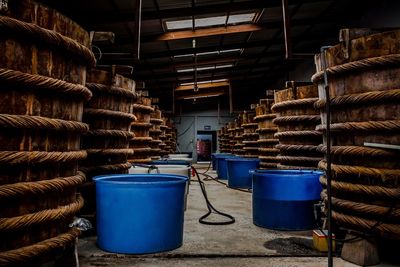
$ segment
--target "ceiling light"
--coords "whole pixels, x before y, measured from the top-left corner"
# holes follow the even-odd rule
[[[199,71],[208,70],[217,69],[233,67],[235,65],[231,64],[224,64],[222,65],[216,65],[210,66],[198,67],[192,68],[194,67],[188,68],[179,69],[175,70],[179,73],[186,72],[191,72],[196,70]]]
[[[215,83],[220,82],[226,82],[229,80],[227,79],[219,79],[215,80],[201,81],[197,82],[197,84]],[[181,83],[180,86],[193,85],[194,85],[194,82],[190,82],[186,83]]]
[[[241,48],[236,48],[238,49],[232,49],[220,50],[204,52],[196,53],[197,56],[205,56],[209,55],[224,54],[235,53],[241,51]],[[190,57],[194,57],[194,56],[193,52],[192,54],[186,54],[172,56],[175,58]]]
[[[182,98],[185,100],[195,99],[202,98],[216,97],[221,95],[224,93],[221,93],[219,94],[205,95],[195,96]]]

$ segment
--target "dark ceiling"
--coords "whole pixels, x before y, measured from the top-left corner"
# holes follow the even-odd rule
[[[255,99],[265,94],[265,89],[276,84],[277,80],[285,79],[289,71],[306,60],[310,61],[322,45],[337,42],[339,29],[353,25],[370,5],[377,1],[319,0],[288,0],[288,16],[290,23],[290,37],[293,55],[290,59],[285,59],[285,46],[282,7],[282,0],[142,0],[140,60],[136,59],[135,49],[136,33],[136,0],[86,0],[52,1],[48,0],[47,4],[56,8],[81,24],[89,31],[109,31],[115,33],[115,43],[95,43],[96,47],[93,51],[101,57],[98,61],[99,66],[118,65],[134,65],[132,76],[136,81],[143,81],[151,96],[160,98],[160,106],[168,111],[172,109],[173,89],[184,83],[201,82],[227,79],[236,98],[235,102],[246,105]],[[213,18],[224,16],[225,24],[209,27],[215,32],[209,31],[204,35],[204,29],[196,25],[192,28],[174,31],[172,37],[166,22],[180,20],[192,20],[210,22]],[[256,13],[254,19],[249,23],[229,24],[236,14]],[[226,93],[228,89],[223,87],[200,88],[198,94]],[[193,90],[175,91],[175,98],[181,99],[194,94]],[[193,69],[197,66],[197,71],[180,71],[184,69]],[[193,48],[193,39],[197,40]]]

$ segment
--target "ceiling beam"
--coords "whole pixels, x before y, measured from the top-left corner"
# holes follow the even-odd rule
[[[215,88],[226,87],[230,85],[230,83],[226,81],[222,82],[213,82],[197,84],[198,89],[213,88]],[[177,91],[183,91],[192,90],[194,89],[194,85],[180,85],[174,90]]]
[[[205,5],[198,5],[194,8],[190,7],[165,9],[161,9],[158,11],[142,11],[142,21],[149,20],[158,20],[159,18],[166,19],[177,18],[185,16],[193,16],[224,13],[228,10],[231,12],[245,12],[249,10],[258,10],[264,8],[269,8],[280,7],[281,3],[280,0],[255,0],[251,1],[246,1],[230,3]],[[59,5],[64,7],[62,10],[68,15],[79,22],[86,22],[83,24],[87,27],[102,24],[111,24],[122,23],[126,21],[133,21],[135,17],[134,11],[127,11],[122,10],[118,13],[114,12],[96,11],[95,9],[90,12],[86,11],[80,11],[75,8],[75,4],[66,9],[64,4],[54,4],[55,1],[47,0],[43,0],[53,6],[55,5]],[[301,2],[304,3],[309,3],[321,1],[322,0],[291,0],[289,4],[295,5]]]
[[[201,29],[189,30],[175,31],[167,32],[163,34],[156,38],[156,41],[167,41],[185,39],[213,36],[217,35],[219,36],[229,34],[241,33],[248,32],[253,32],[263,30],[263,27],[255,24],[245,24],[243,25],[238,25],[223,27],[199,28]]]

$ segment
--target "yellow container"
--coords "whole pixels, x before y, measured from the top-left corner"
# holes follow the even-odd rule
[[[321,252],[327,252],[328,250],[328,231],[326,230],[313,230],[313,244],[315,249]],[[332,250],[335,251],[336,247],[335,236],[333,233],[332,235],[333,240],[332,245]]]

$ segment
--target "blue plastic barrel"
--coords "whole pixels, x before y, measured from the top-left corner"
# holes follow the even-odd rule
[[[224,180],[228,179],[227,174],[227,164],[226,159],[230,158],[234,158],[237,156],[231,155],[218,155],[216,159],[217,159],[217,169],[218,179]]]
[[[238,158],[230,158],[226,159],[227,165],[227,171],[228,183],[229,187],[236,188],[252,188],[252,178],[249,172],[250,170],[257,169],[259,165],[260,160],[257,158],[242,158],[236,157]]]
[[[258,226],[271,229],[284,230],[306,230],[313,229],[316,225],[314,214],[314,204],[320,200],[320,195],[322,188],[318,178],[323,174],[319,171],[295,170],[258,170],[253,173],[253,223]]]
[[[188,177],[173,175],[147,174],[128,175],[108,175],[93,177],[96,184],[97,212],[97,244],[103,250],[116,253],[138,254],[153,253],[176,249],[182,245],[183,235],[185,187]]]
[[[217,160],[218,156],[229,155],[233,155],[229,153],[213,153],[211,154],[212,164],[212,170],[217,170]]]

